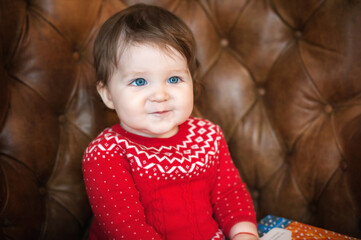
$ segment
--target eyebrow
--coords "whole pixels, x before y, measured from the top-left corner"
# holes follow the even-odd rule
[[[186,68],[182,68],[170,70],[169,72],[182,73],[186,74],[190,74],[190,70],[187,66]]]
[[[125,72],[121,73],[123,79],[126,80],[130,78],[137,77],[141,77],[147,74],[146,72],[138,71],[132,71],[130,72]]]
[[[180,69],[176,70],[172,70],[168,72],[183,74],[190,74],[190,73],[189,69]]]
[[[147,72],[139,71],[136,71],[132,72],[127,72],[123,74],[124,78],[128,78],[136,76],[143,76],[147,75]],[[174,70],[170,70],[167,72],[171,75],[176,74],[184,75],[182,74],[186,75],[190,74],[190,73],[189,69],[176,69]]]

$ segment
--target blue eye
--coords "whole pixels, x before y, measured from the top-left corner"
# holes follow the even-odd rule
[[[139,78],[135,79],[135,80],[131,82],[131,85],[138,86],[142,86],[147,84],[147,81],[143,78]]]
[[[168,80],[168,83],[175,84],[179,82],[180,78],[175,76],[172,77],[171,76]]]

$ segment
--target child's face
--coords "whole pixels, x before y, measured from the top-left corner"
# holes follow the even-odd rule
[[[130,45],[122,55],[118,63],[118,67],[109,81],[107,86],[97,88],[105,104],[111,109],[115,109],[120,120],[121,127],[129,132],[143,136],[164,138],[172,136],[177,133],[179,125],[185,121],[191,114],[193,107],[193,84],[186,60],[181,54],[174,49],[170,47],[170,51],[151,45],[146,44]]]

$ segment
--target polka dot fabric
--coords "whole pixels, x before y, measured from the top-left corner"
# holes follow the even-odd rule
[[[191,118],[180,126],[178,133],[173,137],[165,139],[157,139],[141,137],[124,131],[119,124],[105,130],[88,146],[83,158],[83,175],[90,203],[95,217],[90,232],[90,239],[198,239],[223,239],[228,233],[233,224],[242,221],[250,221],[256,223],[255,214],[251,198],[232,161],[223,135],[219,127],[205,120],[195,118]]]
[[[217,172],[217,183],[212,194],[212,201],[214,208],[216,218],[223,228],[226,233],[228,233],[232,226],[240,220],[238,219],[244,219],[256,223],[254,219],[255,214],[254,213],[253,204],[249,193],[246,188],[246,186],[242,181],[241,183],[239,173],[234,166],[223,135],[220,139],[220,151]]]
[[[286,229],[292,231],[292,239],[295,240],[306,240],[310,239],[325,240],[344,240],[348,239],[357,240],[357,238],[350,237],[331,231],[319,228],[305,224],[298,222],[295,221],[286,227]]]
[[[258,226],[258,233],[261,238],[270,231],[274,228],[278,228],[285,229],[291,231],[291,240],[309,240],[313,239],[320,240],[339,240],[344,239],[357,240],[357,238],[351,237],[328,230],[320,228],[306,224],[284,218],[271,215],[268,215],[259,221]],[[276,234],[271,237],[276,237]]]

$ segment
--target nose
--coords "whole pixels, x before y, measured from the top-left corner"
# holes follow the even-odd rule
[[[166,86],[157,86],[153,91],[149,97],[150,101],[155,102],[163,102],[169,100],[169,94]]]

